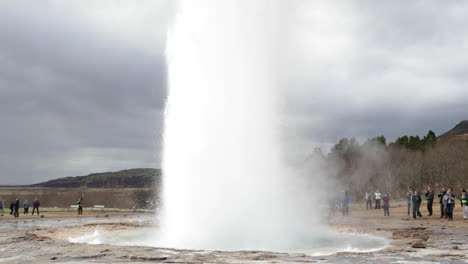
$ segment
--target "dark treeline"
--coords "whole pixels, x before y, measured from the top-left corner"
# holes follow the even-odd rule
[[[459,139],[439,140],[433,131],[429,131],[425,137],[413,136],[403,136],[388,145],[385,137],[381,136],[370,139],[363,143],[358,142],[355,138],[343,138],[333,147],[327,156],[318,152],[326,171],[336,178],[338,182],[354,196],[358,198],[367,191],[374,191],[378,189],[382,192],[388,192],[392,197],[399,198],[403,197],[408,190],[425,190],[427,186],[432,186],[436,191],[443,187],[452,187],[456,193],[460,193],[463,188],[468,188],[468,140]]]

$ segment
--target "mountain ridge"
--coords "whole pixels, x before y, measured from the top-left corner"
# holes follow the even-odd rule
[[[464,120],[460,122],[455,126],[455,127],[450,130],[439,136],[440,139],[450,139],[457,138],[461,139],[468,138],[468,120]]]
[[[161,170],[153,168],[136,168],[132,169],[129,169],[112,172],[92,173],[88,175],[80,176],[72,176],[55,179],[35,184],[29,185],[27,186],[32,187],[64,188],[152,188],[159,185],[161,180]]]

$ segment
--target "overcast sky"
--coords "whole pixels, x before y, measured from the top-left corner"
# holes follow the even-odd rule
[[[166,91],[165,39],[167,30],[174,13],[173,1],[80,1],[0,1],[0,184],[26,184],[64,176],[72,176],[137,167],[158,167],[160,158],[160,139]],[[440,135],[468,116],[468,15],[468,1],[301,1],[291,1],[293,16],[292,26],[283,36],[289,48],[278,51],[290,58],[285,70],[289,76],[287,98],[289,119],[312,144],[327,146],[345,136],[363,139],[383,134],[392,140],[403,134],[424,135],[430,128]]]

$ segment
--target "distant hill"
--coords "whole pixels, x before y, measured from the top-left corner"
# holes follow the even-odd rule
[[[85,176],[81,176],[60,178],[36,184],[30,185],[33,187],[42,187],[65,188],[79,188],[83,187],[90,188],[146,188],[159,187],[161,180],[161,169],[145,168],[137,168],[135,169],[131,169],[114,172],[95,173]]]
[[[458,124],[452,129],[445,133],[439,136],[440,139],[468,139],[468,120],[463,120],[465,121],[462,121]]]

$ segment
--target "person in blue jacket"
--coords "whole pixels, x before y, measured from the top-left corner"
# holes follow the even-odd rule
[[[30,204],[27,200],[23,203],[24,214],[27,215],[28,215]]]

